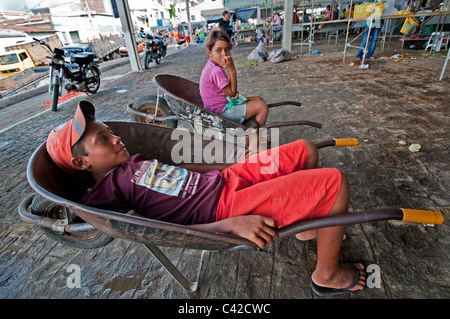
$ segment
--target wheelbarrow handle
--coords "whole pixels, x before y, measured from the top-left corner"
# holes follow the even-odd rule
[[[271,103],[267,105],[269,107],[267,108],[277,107],[279,106],[288,105],[301,106],[301,104],[300,102],[290,101],[280,101],[282,102]]]
[[[353,138],[335,138],[337,139],[328,140],[316,143],[316,147],[319,149],[324,147],[333,146],[357,146],[359,142],[358,141],[357,139]]]
[[[319,123],[308,121],[289,121],[285,122],[277,122],[265,125],[259,128],[269,128],[280,127],[291,126],[302,125],[306,125],[318,128],[322,128],[322,125]]]
[[[444,222],[444,218],[443,214],[437,212],[431,211],[420,210],[408,209],[401,209],[403,213],[403,216],[402,221],[409,222],[428,224],[438,225],[443,223]]]
[[[444,218],[442,214],[437,212],[431,211],[418,210],[395,208],[385,208],[381,209],[371,210],[358,213],[350,213],[339,215],[329,216],[300,222],[278,229],[279,238],[284,238],[309,230],[335,226],[345,225],[388,220],[399,220],[407,222],[411,222],[429,224],[441,224],[444,222]]]

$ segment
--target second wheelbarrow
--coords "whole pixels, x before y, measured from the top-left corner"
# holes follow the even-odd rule
[[[198,83],[174,75],[164,74],[158,74],[152,79],[158,89],[158,94],[155,96],[145,96],[139,99],[133,104],[128,105],[127,109],[136,122],[156,122],[161,125],[173,128],[179,126],[183,127],[191,131],[205,136],[214,135],[215,138],[225,139],[225,135],[238,136],[245,136],[257,132],[261,129],[268,129],[287,126],[305,125],[318,128],[323,127],[320,123],[304,120],[288,121],[271,123],[259,128],[253,117],[241,124],[220,115],[204,108],[202,99],[199,92],[199,87]],[[285,105],[301,106],[301,103],[293,101],[284,101],[275,103],[267,104],[269,108],[277,107]]]

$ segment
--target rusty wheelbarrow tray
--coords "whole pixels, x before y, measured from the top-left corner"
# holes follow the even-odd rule
[[[248,135],[254,133],[263,128],[267,129],[288,126],[304,125],[321,128],[322,124],[314,122],[302,120],[271,123],[259,128],[253,117],[241,124],[208,110],[203,107],[203,102],[200,95],[198,83],[174,75],[164,74],[158,74],[154,76],[153,81],[158,88],[158,92],[157,96],[147,96],[127,106],[127,111],[132,114],[134,120],[140,122],[156,121],[160,123],[165,122],[165,125],[172,127],[181,126],[199,134],[208,136],[212,134],[217,138],[224,139],[226,134],[236,136]],[[301,106],[301,103],[293,101],[282,101],[276,103],[268,104],[269,108],[287,105]],[[149,105],[142,110],[139,109],[142,99],[148,101]],[[219,131],[222,135],[218,134]]]
[[[18,210],[22,220],[39,226],[55,236],[63,239],[63,243],[82,248],[91,248],[103,245],[115,238],[119,238],[129,241],[144,244],[149,250],[183,288],[189,291],[195,291],[198,287],[198,280],[204,251],[211,251],[249,249],[258,249],[253,243],[243,238],[234,235],[197,230],[188,226],[179,225],[86,206],[77,202],[87,185],[86,174],[67,174],[55,166],[47,152],[44,143],[35,150],[28,163],[27,170],[27,180],[37,194],[31,194],[20,203]],[[120,136],[131,154],[139,153],[148,158],[156,158],[168,164],[176,165],[171,158],[171,150],[178,141],[172,139],[172,129],[147,124],[124,122],[105,122],[115,133]],[[433,212],[388,208],[304,221],[279,229],[280,239],[307,230],[339,225],[345,225],[391,219],[433,224],[443,223],[443,215]],[[196,278],[191,283],[160,250],[158,246],[172,247],[202,250]],[[223,169],[242,155],[244,151],[242,146],[234,145],[234,148],[227,148],[228,153],[223,155],[223,163],[200,164],[203,168],[206,164],[211,169]],[[329,146],[346,146],[355,142],[352,140],[329,140],[317,144],[318,148]],[[47,201],[48,209],[33,210],[32,203],[39,196]],[[92,241],[96,244],[84,246],[76,244]],[[212,141],[206,139],[203,146]]]

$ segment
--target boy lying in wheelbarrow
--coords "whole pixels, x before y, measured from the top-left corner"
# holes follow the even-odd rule
[[[73,119],[51,131],[46,142],[47,151],[57,166],[67,172],[89,171],[96,183],[81,197],[82,204],[126,213],[132,210],[138,215],[157,220],[186,225],[207,231],[229,233],[247,238],[263,249],[266,244],[272,245],[277,237],[277,227],[285,226],[297,221],[347,213],[349,198],[349,188],[347,178],[335,168],[318,168],[318,150],[312,142],[301,140],[270,150],[270,156],[277,169],[270,173],[264,173],[264,165],[257,156],[232,165],[222,171],[196,172],[183,167],[168,166],[153,159],[145,159],[139,154],[130,156],[120,137],[114,135],[106,125],[95,118],[95,108],[89,101],[80,101]],[[363,264],[339,264],[339,255],[345,226],[335,226],[306,232],[295,235],[302,240],[317,238],[317,263],[311,279],[311,286],[317,294],[326,295],[362,290],[365,285],[366,277]]]

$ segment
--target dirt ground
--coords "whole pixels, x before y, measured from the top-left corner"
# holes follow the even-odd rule
[[[359,146],[348,148],[327,148],[320,151],[320,167],[338,167],[349,177],[351,191],[351,211],[356,212],[381,207],[400,207],[440,211],[446,218],[445,224],[435,227],[391,221],[349,226],[346,233],[348,238],[343,244],[341,258],[343,262],[362,262],[367,265],[378,265],[381,276],[381,285],[358,293],[334,297],[347,299],[400,298],[450,298],[448,221],[450,204],[449,135],[449,119],[450,71],[439,81],[446,51],[434,57],[421,50],[400,50],[397,39],[387,42],[384,52],[377,48],[375,60],[367,61],[369,68],[363,69],[351,65],[357,52],[351,49],[343,62],[343,37],[336,46],[317,39],[312,50],[320,50],[320,54],[308,56],[306,47],[293,46],[293,60],[275,64],[270,62],[256,63],[246,59],[255,44],[240,44],[232,50],[237,68],[239,92],[243,95],[261,95],[268,103],[288,100],[301,101],[302,107],[289,106],[270,110],[268,122],[302,119],[322,123],[322,129],[302,127],[287,127],[280,130],[280,144],[302,138],[318,141],[335,137],[353,137],[359,140]],[[206,253],[198,292],[191,293],[184,292],[142,245],[116,240],[102,248],[90,250],[67,248],[45,237],[37,227],[22,223],[17,214],[17,205],[31,190],[26,181],[25,168],[30,155],[45,138],[50,128],[70,118],[80,97],[63,105],[60,111],[27,122],[0,135],[0,167],[4,182],[0,189],[0,298],[7,298],[166,299],[229,299],[303,299],[318,298],[309,287],[310,277],[315,265],[315,241],[300,242],[294,238],[284,239],[264,251],[227,251]],[[130,120],[124,106],[142,95],[157,93],[151,78],[158,73],[174,74],[197,81],[207,57],[202,46],[196,45],[165,58],[160,65],[147,71],[130,73],[104,84],[98,94],[86,98],[96,104],[100,120]],[[165,251],[188,276],[195,272],[199,252],[166,247]],[[81,270],[81,288],[67,288],[67,267],[72,264],[79,265]],[[421,144],[420,152],[412,152],[408,149],[411,144]],[[400,53],[401,59],[392,58]],[[269,52],[280,45],[268,48]]]

